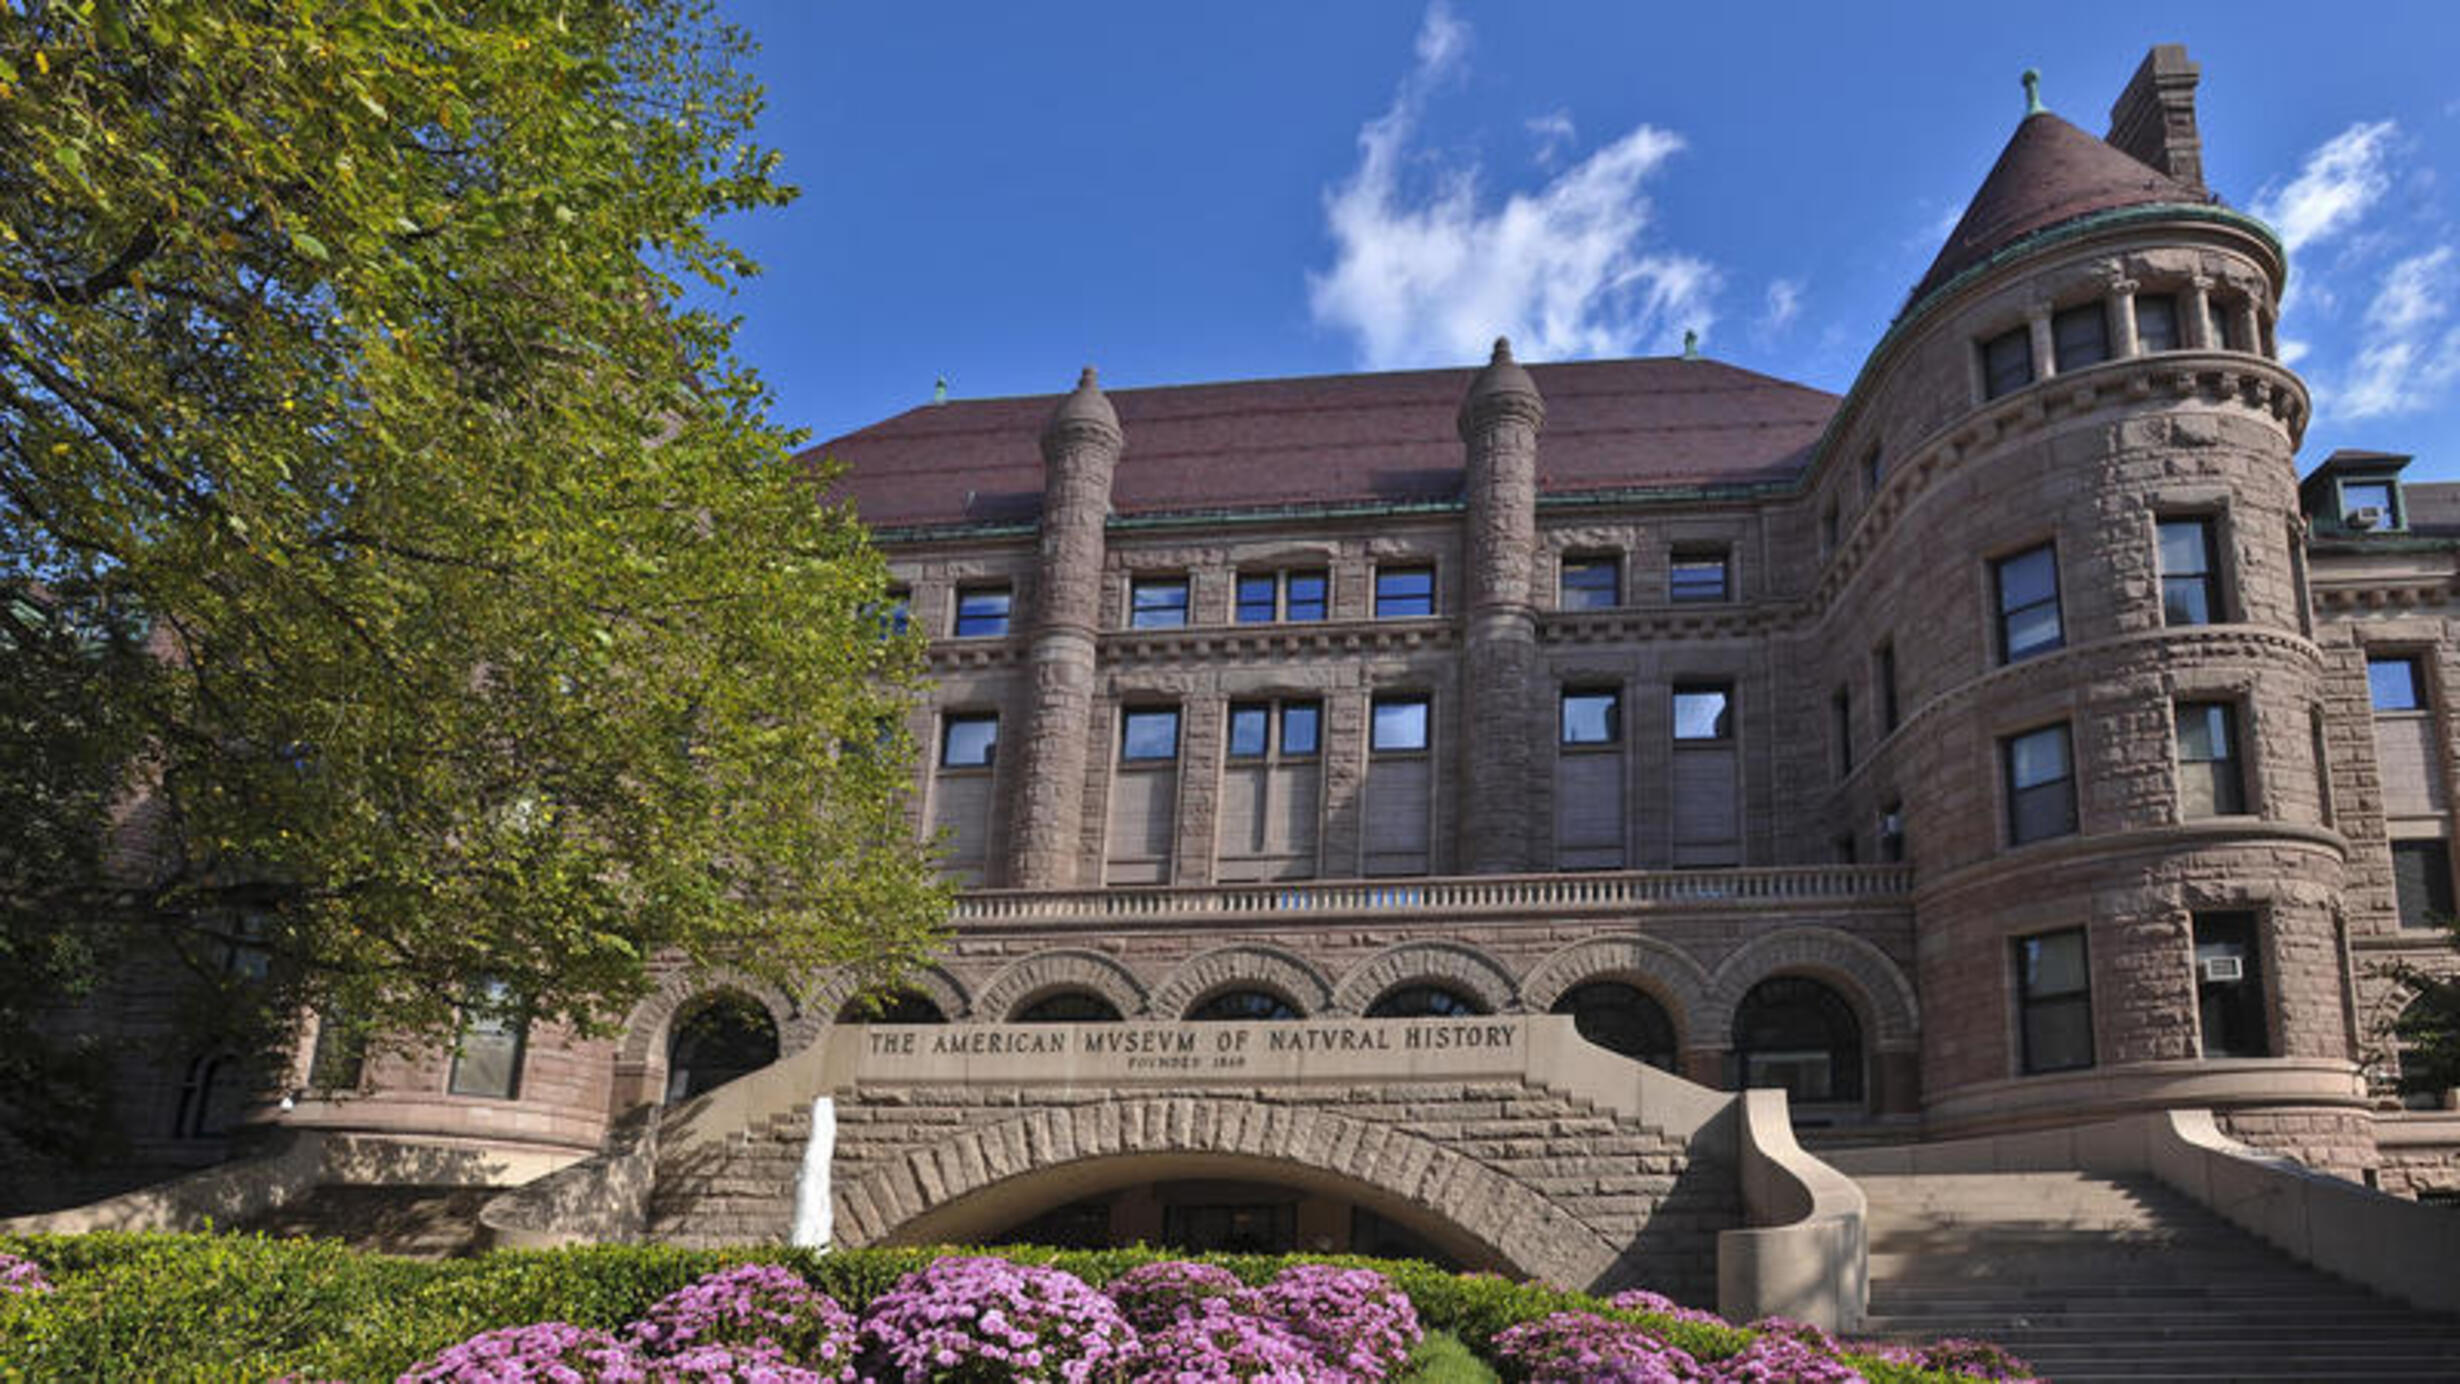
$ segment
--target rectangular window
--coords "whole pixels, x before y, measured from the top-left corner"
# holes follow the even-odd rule
[[[2389,479],[2374,480],[2344,480],[2340,483],[2341,517],[2349,527],[2376,530],[2386,530],[2400,527],[2395,501],[2395,482]]]
[[[2399,921],[2402,928],[2433,928],[2454,917],[2454,901],[2449,850],[2444,839],[2411,839],[2390,843]]]
[[[339,1015],[327,1012],[318,1014],[317,1033],[310,1060],[307,1084],[314,1089],[328,1091],[352,1091],[360,1086],[364,1072],[367,1035]]]
[[[2367,667],[2372,707],[2376,712],[2424,710],[2418,675],[2417,659],[2410,656],[2369,658]]]
[[[2059,724],[2009,738],[2001,743],[2008,800],[2010,844],[2016,845],[2075,833],[2078,823],[2067,725]]]
[[[2053,317],[2052,326],[2056,367],[2060,373],[2069,372],[2108,360],[2110,353],[2106,314],[2102,303],[2096,302],[2057,312]]]
[[[1678,741],[1723,741],[1731,738],[1732,691],[1729,685],[1676,685],[1672,691],[1674,739]]]
[[[1674,602],[1722,602],[1730,599],[1729,562],[1725,550],[1710,552],[1677,552],[1673,554],[1670,568],[1669,597]]]
[[[1434,569],[1425,567],[1380,569],[1375,576],[1375,615],[1378,619],[1401,618],[1432,615],[1434,611]]]
[[[2030,330],[2028,326],[2020,326],[1987,341],[1982,347],[1985,382],[1985,399],[1994,399],[2030,385],[2034,374]]]
[[[464,1004],[460,1032],[447,1084],[449,1094],[510,1100],[517,1098],[527,1024],[506,985],[498,980],[482,984],[480,993]]]
[[[1877,835],[1881,860],[1886,863],[1902,863],[1906,857],[1906,844],[1901,801],[1893,800],[1882,806]]]
[[[1824,509],[1820,521],[1820,541],[1822,554],[1833,552],[1837,546],[1840,532],[1840,514],[1838,505],[1832,499]]]
[[[1328,576],[1321,572],[1293,572],[1286,575],[1285,619],[1294,622],[1319,622],[1328,618]]]
[[[1566,690],[1561,695],[1561,743],[1565,746],[1610,746],[1620,742],[1619,692],[1610,689]]]
[[[2205,625],[2219,619],[2220,607],[2218,585],[2212,562],[2213,522],[2205,518],[2171,518],[2158,521],[2158,544],[2165,624],[2176,626]]]
[[[1832,693],[1832,729],[1838,774],[1840,778],[1850,774],[1855,764],[1850,690],[1840,686]]]
[[[1428,748],[1430,701],[1422,696],[1384,696],[1373,699],[1370,747],[1376,753],[1422,752]]]
[[[994,637],[1006,635],[1010,630],[1011,592],[1006,586],[993,587],[962,587],[958,589],[953,633],[957,637]]]
[[[2001,662],[2011,663],[2063,647],[2055,545],[2045,544],[1994,562],[1993,573],[1997,607]]]
[[[1873,654],[1873,677],[1879,702],[1883,734],[1892,734],[1900,725],[1900,707],[1896,660],[1892,642],[1878,647]]]
[[[1238,578],[1236,592],[1236,619],[1238,623],[1271,623],[1278,618],[1278,579],[1273,574],[1242,575]]]
[[[1281,706],[1281,734],[1280,753],[1285,757],[1313,756],[1318,753],[1320,720],[1320,705],[1314,702],[1289,702]]]
[[[1122,760],[1130,762],[1155,762],[1175,759],[1178,751],[1179,714],[1176,708],[1127,709],[1122,720]]]
[[[1268,753],[1271,722],[1271,707],[1263,704],[1233,704],[1229,711],[1228,755],[1233,759],[1263,757]]]
[[[1620,604],[1620,561],[1612,556],[1565,558],[1560,567],[1558,608],[1564,610],[1588,610],[1612,608]]]
[[[1136,579],[1130,583],[1130,628],[1179,628],[1187,625],[1189,613],[1189,585],[1185,577]]]
[[[2239,814],[2246,811],[2242,770],[2236,748],[2235,707],[2223,702],[2179,702],[2174,710],[2179,763],[2180,818],[2186,819]]]
[[[1881,447],[1874,445],[1865,453],[1862,463],[1863,480],[1866,495],[1876,495],[1884,479],[1884,456]]]
[[[2207,1058],[2270,1056],[2256,914],[2247,911],[2193,915],[2194,956],[2203,1056]]]
[[[905,587],[891,587],[886,594],[885,623],[890,634],[903,637],[908,631],[910,622],[911,592]]]
[[[2139,295],[2135,301],[2139,352],[2145,353],[2168,352],[2180,349],[2179,318],[2176,297],[2169,295]]]
[[[947,716],[943,719],[940,766],[946,768],[988,767],[994,762],[998,721],[995,714],[961,714]]]
[[[2088,956],[2085,931],[2081,928],[2018,939],[2014,942],[2020,1016],[2022,1072],[2032,1074],[2090,1068],[2094,1063]]]

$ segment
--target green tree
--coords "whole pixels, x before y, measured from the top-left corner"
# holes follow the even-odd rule
[[[646,988],[655,955],[740,967],[788,983],[841,963],[891,975],[927,947],[945,903],[903,815],[915,647],[879,629],[886,572],[855,519],[795,466],[759,383],[730,357],[730,322],[686,303],[686,283],[721,291],[755,267],[714,233],[713,219],[789,198],[751,134],[759,91],[737,67],[749,45],[694,0],[24,0],[0,9],[0,592],[0,713],[8,718],[0,817],[0,1050],[22,1054],[38,1008],[91,979],[121,947],[269,961],[223,1013],[280,1022],[309,1006],[397,1034],[449,1034],[458,1001],[500,982],[535,1017],[601,1026]]]

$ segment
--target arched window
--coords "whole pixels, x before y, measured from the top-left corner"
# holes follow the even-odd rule
[[[1300,1017],[1295,1007],[1278,995],[1261,989],[1231,989],[1212,995],[1192,1008],[1187,1015],[1189,1021],[1268,1020],[1286,1020]]]
[[[1582,984],[1565,991],[1552,1005],[1551,1013],[1574,1017],[1577,1033],[1588,1042],[1662,1070],[1674,1071],[1678,1047],[1674,1027],[1664,1007],[1653,997],[1633,984],[1603,979]]]
[[[1095,1022],[1118,1022],[1124,1018],[1116,1006],[1100,995],[1085,990],[1062,990],[1048,994],[1018,1010],[1011,1021],[1022,1023]]]
[[[1400,986],[1387,991],[1366,1008],[1365,1018],[1457,1017],[1482,1015],[1488,1011],[1476,1000],[1448,987],[1435,984],[1420,983]]]
[[[673,1024],[669,1041],[667,1103],[680,1102],[776,1061],[780,1051],[778,1028],[765,1006],[741,994],[722,993],[696,1006]]]
[[[186,1068],[174,1116],[172,1136],[179,1139],[216,1138],[228,1133],[240,1098],[240,1060],[227,1053],[208,1053],[193,1058]]]
[[[1863,1095],[1861,1026],[1850,1005],[1830,987],[1805,977],[1785,976],[1763,981],[1747,994],[1737,1011],[1731,1040],[1741,1087],[1782,1087],[1794,1103],[1860,1102]]]
[[[847,1001],[836,1018],[839,1023],[923,1024],[940,1024],[948,1022],[947,1016],[933,999],[919,990],[904,988],[880,996],[875,1004],[860,997]]]

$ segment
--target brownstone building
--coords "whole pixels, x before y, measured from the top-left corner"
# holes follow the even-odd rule
[[[1568,1015],[1586,1043],[1710,1088],[1781,1087],[1812,1151],[2040,1130],[2171,1108],[2209,1109],[2235,1138],[2401,1194],[2460,1195],[2460,1114],[2379,1035],[2406,1000],[2392,966],[2450,967],[2452,779],[2460,770],[2460,486],[2402,484],[2400,455],[2340,452],[2298,480],[2308,392],[2274,348],[2286,263],[2276,234],[2204,188],[2191,64],[2159,49],[2120,98],[2106,139],[2044,111],[2025,116],[1946,244],[1842,398],[1700,357],[1521,365],[1501,341],[1484,367],[1131,390],[927,405],[825,445],[901,581],[901,618],[928,639],[936,690],[915,713],[917,821],[963,884],[948,952],[883,1018],[964,1026],[1253,1023]],[[610,1042],[483,1026],[453,1055],[353,1068],[301,1054],[279,1122],[548,1166],[619,1145],[624,1118],[830,1038],[850,992],[825,976],[801,996],[680,973]],[[1037,1184],[952,1223],[937,1208],[1002,1182],[994,1167],[840,1210],[869,1239],[925,1223],[936,1231],[1437,1248],[1478,1258],[1362,1191],[1272,1174],[1158,1105],[1146,1145],[1114,1129],[1102,1175]],[[1667,1122],[1515,1102],[1462,1078],[1377,1107],[1385,1118],[1449,1128],[1444,1149],[1559,1206],[1634,1190],[1522,1171],[1487,1124],[1549,1119],[1571,1154],[1624,1139],[1643,1164]],[[135,1119],[212,1152],[210,1070]],[[1687,1193],[1674,1171],[1644,1194],[1660,1224],[1734,1225],[1732,1193]],[[939,1091],[952,1113],[1022,1099]],[[1335,1162],[1367,1134],[1323,1133]],[[756,1218],[706,1234],[783,1234]],[[1183,1152],[1140,1172],[1137,1147]]]

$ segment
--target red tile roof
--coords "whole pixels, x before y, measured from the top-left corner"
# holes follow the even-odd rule
[[[1115,512],[1134,515],[1446,501],[1461,493],[1463,454],[1454,417],[1476,371],[1460,368],[1111,391],[1126,441],[1112,491]],[[1529,370],[1548,405],[1539,451],[1541,489],[1547,493],[1748,484],[1793,478],[1839,401],[1833,395],[1713,361],[1654,358],[1532,366]],[[1059,395],[930,404],[813,448],[804,458],[834,457],[849,468],[837,487],[874,527],[1030,522],[1037,515],[1043,474],[1037,438]]]
[[[1908,306],[1952,278],[2026,236],[2084,216],[2130,206],[2169,203],[2196,205],[2212,200],[2050,112],[2038,112],[2024,117],[1930,268],[1908,298]]]

